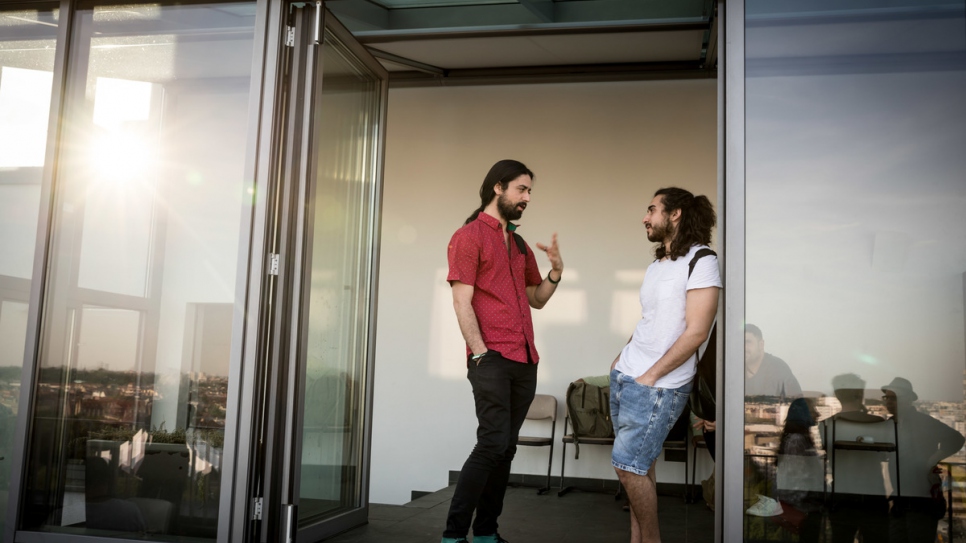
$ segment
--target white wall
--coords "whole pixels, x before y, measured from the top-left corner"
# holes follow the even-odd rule
[[[537,391],[558,397],[558,437],[563,429],[563,398],[568,384],[578,377],[607,374],[610,363],[630,336],[640,312],[637,291],[653,252],[640,221],[655,189],[675,184],[716,200],[716,84],[715,80],[399,89],[390,91],[379,293],[371,481],[371,502],[397,504],[409,501],[411,490],[435,491],[446,486],[449,470],[459,470],[475,442],[476,423],[471,390],[465,375],[464,344],[454,315],[446,277],[446,246],[452,234],[479,204],[478,189],[491,164],[506,157],[522,161],[536,173],[531,202],[520,223],[520,233],[532,247],[557,233],[566,271],[554,297],[542,311],[534,311],[535,339],[541,358]],[[585,446],[578,461],[568,447],[567,476],[615,479],[608,448]],[[546,474],[546,449],[519,448],[512,472]],[[658,466],[658,480],[682,482],[683,463]],[[554,475],[560,475],[560,443],[554,450]],[[545,255],[537,254],[542,273],[550,270]],[[710,462],[698,466],[699,479],[710,471]],[[528,422],[523,432],[546,430]]]

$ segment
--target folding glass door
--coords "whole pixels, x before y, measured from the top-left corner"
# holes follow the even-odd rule
[[[13,474],[6,541],[66,540],[80,536],[158,540],[214,540],[226,512],[221,506],[222,493],[232,486],[224,468],[228,422],[231,350],[237,352],[247,265],[253,189],[246,173],[256,14],[255,2],[197,2],[174,4],[79,2],[0,12],[0,139],[0,230],[5,256],[0,261],[0,330],[3,397],[19,405],[23,429],[1,433],[4,451],[3,487]],[[10,366],[27,366],[25,387]],[[13,434],[19,439],[11,454],[5,454]],[[3,402],[5,431],[11,406]]]
[[[0,255],[0,346],[0,535],[4,532],[16,447],[16,427],[21,391],[24,351],[28,328],[28,312],[35,256],[36,232],[40,210],[42,178],[47,146],[47,138],[56,44],[60,16],[56,4],[46,4],[27,9],[0,9]]]
[[[266,444],[263,492],[276,509],[261,530],[262,541],[315,540],[366,521],[372,359],[382,159],[388,74],[332,15],[317,5],[294,5],[290,8],[290,48],[286,54],[287,72],[281,153],[274,255],[278,253],[279,269],[269,288],[274,322],[267,340],[271,371],[266,384]]]

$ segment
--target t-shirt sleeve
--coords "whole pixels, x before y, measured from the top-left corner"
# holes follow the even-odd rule
[[[786,397],[790,398],[801,397],[803,393],[800,385],[796,377],[792,372],[790,367],[786,364],[784,369],[786,374],[784,381],[785,393]]]
[[[718,263],[718,258],[714,255],[709,255],[701,258],[696,262],[687,284],[687,290],[714,287],[722,288]]]
[[[470,285],[475,285],[480,258],[480,246],[477,238],[469,234],[468,230],[464,228],[457,231],[453,236],[449,244],[447,253],[449,270],[448,269],[447,282],[458,281]]]
[[[533,250],[527,245],[526,264],[525,277],[526,287],[538,285],[542,282],[542,277],[539,270]]]

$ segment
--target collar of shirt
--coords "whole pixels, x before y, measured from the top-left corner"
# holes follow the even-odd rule
[[[502,230],[502,225],[498,219],[484,212],[480,212],[477,217],[477,220],[479,220],[485,224],[496,230]],[[518,225],[508,222],[506,230],[509,232],[514,232],[518,227]]]

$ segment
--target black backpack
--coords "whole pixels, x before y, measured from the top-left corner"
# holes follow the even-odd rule
[[[697,351],[698,358],[695,377],[693,381],[689,401],[690,408],[696,417],[709,421],[715,421],[716,413],[715,391],[716,385],[716,322],[713,322],[709,336],[705,342]],[[690,276],[698,260],[706,256],[717,254],[710,249],[699,249],[689,264],[688,278]]]

